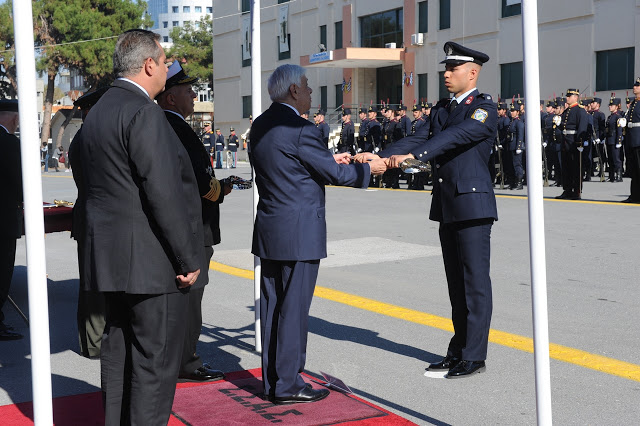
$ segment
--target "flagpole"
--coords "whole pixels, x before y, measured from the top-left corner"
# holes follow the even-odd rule
[[[53,425],[49,323],[44,235],[44,222],[42,202],[42,186],[39,143],[37,123],[36,86],[32,9],[32,1],[13,0],[13,10],[18,91],[19,100],[22,177],[24,198],[26,251],[27,258],[28,295],[30,322],[31,365],[34,419],[34,425]]]
[[[528,144],[526,148],[527,169],[534,173],[527,173],[530,251],[533,326],[537,419],[537,425],[552,425],[552,410],[550,386],[550,372],[547,297],[544,218],[542,180],[536,171],[542,170],[541,131],[539,120],[529,120],[525,121]],[[539,105],[540,96],[538,34],[537,0],[522,0],[523,47],[525,90],[525,111],[535,114]]]
[[[252,0],[251,5],[251,70],[252,116],[255,120],[262,112],[261,101],[261,44],[260,13],[260,0]],[[254,255],[254,295],[255,317],[255,348],[256,352],[262,352],[262,347],[260,314],[260,285],[261,269],[260,258]],[[259,196],[256,183],[254,178],[253,187],[253,220],[255,221]],[[252,167],[252,177],[256,177],[255,176]],[[250,150],[250,142],[248,148]]]

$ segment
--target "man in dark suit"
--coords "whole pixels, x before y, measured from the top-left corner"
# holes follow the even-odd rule
[[[20,141],[14,134],[19,125],[18,100],[0,100],[0,144],[6,164],[0,170],[0,178],[3,184],[6,205],[0,211],[0,268],[0,341],[22,339],[22,334],[16,332],[8,325],[4,323],[3,307],[8,298],[14,268],[16,248],[16,240],[22,236],[22,205],[23,199],[21,165]]]
[[[76,149],[82,142],[82,126],[69,145],[69,157],[73,170],[73,177],[77,187],[78,195],[73,210],[71,237],[77,241],[77,249],[80,281],[79,285],[77,309],[77,322],[80,350],[81,355],[88,358],[99,358],[102,338],[105,326],[105,310],[104,295],[94,290],[85,290],[89,287],[83,283],[85,276],[83,268],[84,264],[83,258],[84,250],[83,245],[85,240],[84,229],[84,223],[86,199],[86,189],[83,185],[83,165],[81,161],[77,161]],[[81,108],[83,121],[85,120],[90,110],[110,87],[106,86],[90,92],[77,99],[73,104]]]
[[[197,95],[192,88],[192,84],[197,82],[197,78],[186,75],[178,61],[174,61],[169,68],[165,90],[157,96],[158,105],[163,108],[167,119],[189,155],[198,186],[202,208],[205,258],[200,268],[203,272],[196,283],[189,289],[189,303],[181,365],[179,375],[180,381],[206,381],[222,379],[224,375],[221,371],[210,368],[208,364],[204,364],[195,351],[202,327],[202,311],[201,304],[207,280],[203,279],[209,268],[209,262],[213,254],[213,245],[221,243],[219,226],[220,212],[219,206],[223,201],[225,196],[231,192],[231,186],[216,179],[206,150],[193,130],[185,120],[194,112],[194,99]]]
[[[250,154],[260,198],[254,225],[252,253],[261,258],[261,275],[262,373],[265,397],[277,404],[286,404],[316,401],[328,396],[328,389],[316,390],[305,384],[300,374],[305,366],[309,310],[315,286],[320,260],[326,256],[325,185],[330,184],[366,188],[372,171],[380,174],[386,167],[386,163],[380,159],[367,164],[340,164],[349,162],[349,152],[331,155],[314,125],[299,117],[299,111],[306,111],[311,105],[311,94],[304,68],[289,64],[278,67],[268,79],[268,90],[273,104],[253,122]]]
[[[188,154],[171,128],[162,110],[152,99],[164,88],[167,72],[166,57],[159,43],[159,35],[143,30],[130,30],[120,35],[116,43],[113,59],[116,80],[93,108],[82,127],[82,141],[74,153],[83,165],[82,184],[86,190],[84,226],[83,284],[105,294],[106,324],[101,347],[101,373],[106,425],[131,424],[159,425],[168,423],[183,347],[188,298],[186,291],[198,278],[204,255],[200,197]]]
[[[440,222],[439,233],[452,310],[454,333],[444,359],[429,366],[429,370],[448,370],[447,378],[466,377],[474,373],[484,371],[492,309],[492,296],[490,274],[490,237],[492,224],[497,218],[496,201],[487,164],[496,134],[497,107],[489,95],[480,93],[476,88],[478,76],[482,66],[489,58],[486,54],[462,46],[452,41],[444,44],[445,54],[445,85],[454,98],[440,101],[433,109],[431,123],[433,136],[429,139],[421,131],[400,141],[381,153],[380,157],[389,157],[389,167],[398,167],[406,158],[415,158],[421,161],[432,161],[434,168],[433,197],[429,219]],[[370,155],[355,156],[357,161],[366,161]]]

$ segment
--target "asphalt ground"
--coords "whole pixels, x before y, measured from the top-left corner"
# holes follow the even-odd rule
[[[427,220],[431,194],[427,191],[367,190],[327,187],[328,258],[322,261],[311,316],[306,370],[314,376],[322,371],[342,379],[356,394],[419,424],[535,424],[536,412],[533,354],[529,352],[532,329],[527,200],[525,191],[496,190],[500,220],[492,228],[493,319],[486,373],[459,380],[424,377],[425,366],[444,355],[450,336],[450,309],[438,237],[438,224]],[[640,233],[640,205],[619,204],[629,193],[629,178],[622,183],[586,182],[582,202],[550,199],[561,192],[561,188],[544,187],[544,204],[550,341],[552,345],[551,390],[554,424],[638,424],[640,413],[640,333],[640,268],[637,244]],[[213,267],[203,302],[204,326],[198,350],[203,359],[226,372],[260,367],[260,356],[254,352],[253,284],[251,275],[252,191],[233,191],[221,206],[222,243],[215,248]],[[75,320],[78,278],[75,242],[65,232],[46,235],[46,253],[54,397],[99,390],[99,361],[79,357]],[[29,340],[0,343],[0,405],[32,400]],[[56,199],[74,200],[76,191],[70,173],[43,173],[44,201]],[[27,312],[25,238],[19,240],[11,297]],[[15,311],[6,305],[7,322],[28,336],[28,330]],[[218,176],[250,176],[249,166],[241,162],[236,170],[217,170]]]

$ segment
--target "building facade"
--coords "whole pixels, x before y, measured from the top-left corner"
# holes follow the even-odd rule
[[[519,0],[261,0],[262,111],[270,105],[265,81],[277,66],[287,63],[299,64],[307,68],[314,110],[321,106],[329,111],[338,109],[341,105],[366,106],[383,102],[411,104],[422,101],[434,102],[449,95],[443,85],[444,66],[439,63],[444,58],[443,45],[448,39],[487,53],[491,58],[480,75],[479,90],[507,100],[524,96],[521,5]],[[577,88],[587,96],[597,95],[606,101],[614,91],[618,97],[632,96],[631,87],[640,66],[640,57],[634,48],[640,41],[640,0],[538,0],[540,74],[541,94],[545,100],[560,95],[568,88]],[[248,117],[251,112],[251,61],[247,58],[249,1],[213,0],[214,90],[216,99],[224,99],[225,108],[216,110],[216,126],[248,126]]]
[[[201,18],[207,14],[211,15],[213,12],[213,7],[212,0],[147,0],[148,4],[147,11],[154,23],[151,30],[161,35],[162,43],[171,43],[170,32],[175,27],[183,27],[188,21],[193,25],[197,25]]]

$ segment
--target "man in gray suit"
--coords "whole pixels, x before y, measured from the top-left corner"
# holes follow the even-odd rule
[[[252,125],[250,154],[260,198],[254,225],[252,253],[261,258],[261,316],[263,348],[262,353],[262,374],[266,398],[277,404],[313,402],[325,398],[330,391],[323,389],[312,389],[300,376],[305,364],[309,312],[321,258],[326,258],[325,184],[341,185],[364,188],[368,186],[371,174],[382,174],[386,168],[385,160],[379,159],[366,164],[349,164],[349,152],[332,155],[314,125],[300,116],[300,111],[307,111],[311,104],[311,94],[304,68],[288,64],[278,67],[268,79],[268,90],[273,103]]]
[[[152,101],[165,85],[167,71],[165,55],[158,41],[159,35],[143,30],[130,30],[119,36],[113,57],[115,81],[93,108],[82,127],[82,140],[74,153],[83,166],[82,185],[86,191],[83,237],[83,285],[105,294],[106,324],[101,347],[101,375],[106,424],[165,425],[168,421],[174,396],[184,339],[188,289],[198,278],[204,255],[202,223],[198,188],[188,154],[168,123],[163,110]]]

